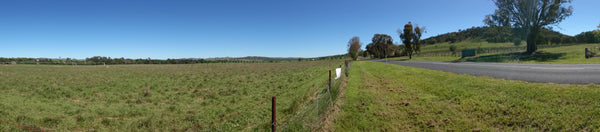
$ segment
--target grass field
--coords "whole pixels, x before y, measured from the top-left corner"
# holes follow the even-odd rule
[[[336,119],[336,131],[596,131],[600,129],[600,86],[596,85],[574,85],[535,83],[482,77],[395,65],[387,65],[383,63],[363,61],[356,61],[352,66],[348,80],[344,103],[340,115]]]
[[[595,64],[600,63],[600,57],[594,57],[586,59],[584,55],[585,54],[584,49],[587,48],[596,48],[600,47],[600,44],[579,44],[581,45],[576,45],[556,47],[550,48],[539,49],[538,52],[531,55],[524,55],[523,51],[508,53],[494,53],[478,54],[475,58],[461,59],[460,57],[448,56],[413,56],[412,61],[452,61],[461,62],[465,61],[470,62],[496,62],[519,63],[531,63],[554,64]],[[409,61],[408,57],[395,57],[387,59],[392,60]],[[505,45],[507,44],[499,44],[499,48]],[[472,48],[476,43],[471,43]],[[599,53],[598,50],[595,50],[595,52]],[[426,47],[424,48],[431,47],[431,45]]]
[[[301,108],[293,108],[304,100],[310,99],[316,91],[326,87],[327,70],[335,68],[344,63],[340,60],[328,61],[296,62],[285,63],[231,64],[156,65],[131,65],[85,66],[29,65],[0,65],[0,114],[0,119],[31,128],[54,131],[170,131],[209,122],[239,111],[285,91],[290,91],[277,96],[277,115],[300,113]],[[197,131],[261,131],[268,130],[271,118],[270,109],[270,100],[266,103],[258,105],[248,111],[219,122],[190,130]],[[24,131],[22,129],[0,121],[0,131]],[[288,123],[295,125],[289,129],[301,130],[306,129],[303,121]],[[283,122],[288,119],[277,119]]]

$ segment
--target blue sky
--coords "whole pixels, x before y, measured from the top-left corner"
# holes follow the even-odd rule
[[[348,40],[354,36],[360,37],[363,46],[369,43],[374,33],[382,33],[391,35],[395,42],[399,41],[397,30],[409,21],[426,27],[427,31],[424,38],[475,26],[483,26],[482,21],[485,15],[493,13],[495,8],[492,1],[488,0],[309,0],[166,0],[162,1],[148,0],[76,0],[69,1],[56,0],[2,0],[0,4],[0,57],[22,57],[75,58],[82,59],[93,56],[101,56],[135,58],[155,58],[159,59],[176,58],[240,57],[245,56],[292,57],[317,57],[345,53]],[[562,22],[555,30],[570,35],[595,29],[600,22],[597,6],[600,2],[596,0],[575,0],[572,4],[575,10],[573,15]]]

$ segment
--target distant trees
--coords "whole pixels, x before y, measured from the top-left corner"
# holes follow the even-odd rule
[[[162,60],[156,59],[152,60],[148,60],[149,58],[145,60],[143,59],[135,59],[135,60],[127,58],[127,59],[123,57],[119,58],[114,58],[102,56],[94,56],[90,58],[86,58],[84,61],[89,64],[124,64],[169,64],[168,61],[169,60]]]
[[[573,40],[576,41],[578,43],[600,43],[600,25],[597,26],[598,29],[591,31],[583,32],[574,36],[575,39]]]
[[[425,44],[433,44],[446,42],[450,43],[455,43],[460,42],[466,40],[482,40],[486,41],[490,43],[498,43],[511,42],[511,38],[520,37],[515,35],[513,32],[519,32],[514,29],[509,28],[511,27],[492,26],[488,26],[486,27],[472,27],[465,30],[461,30],[458,32],[453,32],[442,34],[424,39]]]
[[[576,39],[577,43],[600,43],[600,37],[598,37],[598,34],[594,33],[598,30],[594,31],[589,31],[580,33],[575,36],[575,41]]]
[[[513,36],[513,31],[511,31],[510,27],[498,26],[490,26],[483,34],[486,39],[487,42],[492,43],[500,43],[507,42],[511,41],[511,38],[515,38]]]
[[[100,65],[107,64],[105,65],[122,64],[186,64],[209,63],[256,63],[275,62],[303,60],[322,60],[341,59],[347,56],[346,54],[343,55],[337,55],[314,58],[279,58],[257,57],[253,61],[252,57],[235,58],[227,59],[222,58],[206,59],[197,59],[193,58],[181,59],[154,59],[148,58],[144,59],[140,58],[138,59],[122,58],[114,58],[102,56],[94,56],[89,58],[81,59],[76,59],[68,58],[62,59],[40,58],[6,58],[0,57],[0,64],[9,64],[14,62],[16,64],[41,64],[64,65]]]
[[[412,55],[419,52],[420,50],[421,45],[422,41],[420,39],[424,30],[425,29],[417,26],[415,26],[413,30],[413,26],[410,21],[409,23],[405,25],[403,30],[398,30],[399,35],[400,33],[400,38],[402,41],[404,45],[403,50],[409,57],[409,59],[412,59]]]
[[[388,57],[393,56],[399,56],[401,55],[401,51],[399,51],[399,45],[395,44],[391,44],[393,45],[390,45],[390,47],[388,47],[388,51],[390,52],[386,52]]]
[[[368,52],[366,51],[361,50],[359,53],[360,55],[364,57],[368,57]]]
[[[598,29],[593,31],[595,35],[596,39],[596,41],[600,42],[600,23],[597,27]]]
[[[526,36],[527,46],[527,53],[534,53],[537,49],[537,42],[540,30],[544,27],[550,25],[559,23],[567,17],[571,15],[573,10],[572,6],[567,7],[564,5],[571,2],[571,0],[494,0],[495,4],[498,8],[493,14],[487,16],[483,22],[491,26],[501,26],[522,29],[522,35]]]
[[[442,34],[428,38],[423,40],[424,41],[428,44],[433,44],[447,42],[452,43],[459,42],[465,40],[469,38],[486,38],[486,33],[489,28],[487,27],[473,27],[465,30],[461,30],[460,32],[453,32]],[[493,36],[498,36],[494,34],[493,34]]]
[[[405,49],[404,45],[398,44],[397,46],[398,48],[395,53],[395,56],[406,56],[407,55],[404,51],[404,47]]]
[[[379,58],[387,57],[389,54],[394,52],[393,47],[393,41],[391,37],[389,35],[385,34],[375,34],[372,39],[372,42],[366,46],[367,52],[374,57]]]
[[[348,43],[348,53],[353,60],[357,60],[358,54],[361,47],[360,41],[359,37],[358,37],[354,36],[356,37],[351,38],[349,42]]]

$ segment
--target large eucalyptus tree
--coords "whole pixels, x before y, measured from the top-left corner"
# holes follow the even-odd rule
[[[557,24],[573,13],[573,7],[567,4],[572,2],[572,0],[494,0],[495,4],[498,8],[492,15],[487,15],[484,21],[487,24],[491,26],[509,26],[513,28],[521,29],[523,35],[525,35],[527,43],[527,53],[531,54],[537,50],[536,38],[537,40],[541,28]]]

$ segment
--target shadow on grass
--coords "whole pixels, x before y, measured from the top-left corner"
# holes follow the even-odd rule
[[[405,58],[403,59],[397,59],[393,61],[409,61],[409,59]]]
[[[540,52],[536,52],[530,55],[528,55],[522,52],[516,52],[512,53],[498,54],[481,56],[474,58],[468,58],[463,60],[463,61],[474,62],[498,62],[519,61],[532,61],[543,62],[555,60],[559,59],[561,57],[566,55],[566,53],[556,53]]]

